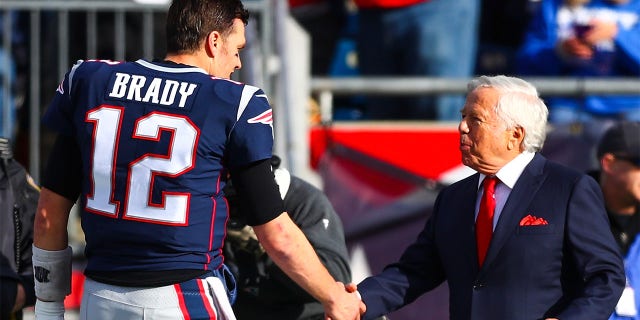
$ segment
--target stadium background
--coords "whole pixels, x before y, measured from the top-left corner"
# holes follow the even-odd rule
[[[284,164],[290,171],[323,188],[343,220],[355,281],[380,270],[400,255],[402,249],[417,235],[429,214],[439,188],[471,173],[470,169],[461,166],[457,146],[456,124],[430,121],[396,122],[368,122],[344,120],[345,107],[339,98],[384,92],[401,95],[464,92],[467,79],[413,79],[359,79],[354,71],[353,44],[347,36],[341,41],[335,56],[336,74],[323,78],[310,76],[309,37],[289,15],[286,0],[245,0],[255,20],[249,24],[247,36],[250,45],[243,52],[243,68],[236,79],[264,88],[273,104],[276,121],[276,144],[274,152],[282,156]],[[1,0],[0,5],[2,40],[0,54],[2,134],[13,138],[17,158],[26,166],[37,181],[51,144],[50,136],[39,124],[39,118],[63,75],[77,59],[94,58],[121,60],[162,57],[163,14],[168,4],[151,0],[87,0],[83,1]],[[548,140],[543,151],[548,157],[584,170],[592,168],[593,146],[598,136],[609,124],[577,124],[565,127],[550,127]],[[594,79],[529,78],[544,93],[580,95],[591,92],[618,94],[636,92],[640,84],[639,79],[610,79],[605,82]],[[447,286],[441,286],[410,306],[390,315],[390,319],[448,319]],[[66,301],[69,319],[75,319],[82,282],[82,235],[77,224],[69,224],[76,256],[73,293]]]

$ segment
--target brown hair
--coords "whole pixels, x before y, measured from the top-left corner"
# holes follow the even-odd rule
[[[174,0],[171,5],[167,14],[166,31],[166,43],[168,53],[189,53],[197,51],[204,40],[212,31],[217,31],[221,33],[223,37],[228,35],[231,31],[233,26],[233,20],[237,18],[242,20],[245,25],[248,23],[249,13],[244,7],[240,0]]]

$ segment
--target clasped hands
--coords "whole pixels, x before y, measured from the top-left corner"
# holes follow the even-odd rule
[[[354,319],[359,320],[366,310],[366,305],[362,302],[361,297],[357,290],[357,287],[354,283],[344,284],[338,281],[336,284],[336,289],[331,302],[324,304],[325,314],[325,320],[352,320]]]

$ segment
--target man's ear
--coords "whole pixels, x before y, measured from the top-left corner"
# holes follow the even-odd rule
[[[510,130],[511,131],[509,139],[509,149],[519,149],[522,144],[523,139],[524,141],[525,132],[523,127],[518,126]]]
[[[611,172],[611,170],[613,170],[612,166],[615,159],[614,155],[610,153],[605,153],[600,159],[600,163],[602,171],[607,172]]]
[[[206,39],[205,48],[209,56],[213,57],[217,54],[217,50],[220,48],[221,42],[221,34],[217,31],[214,31],[210,32]]]
[[[525,132],[524,128],[519,126],[518,126],[513,129],[513,137],[519,141],[521,141],[520,142],[524,140]]]

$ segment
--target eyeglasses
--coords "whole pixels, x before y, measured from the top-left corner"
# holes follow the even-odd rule
[[[629,162],[635,166],[638,167],[640,167],[640,158],[636,157],[627,156],[623,155],[614,155],[615,158],[621,160]]]

